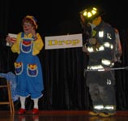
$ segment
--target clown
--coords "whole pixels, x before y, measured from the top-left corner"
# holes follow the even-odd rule
[[[41,66],[40,61],[37,55],[38,54],[39,54],[42,49],[44,45],[44,44],[41,37],[39,33],[36,33],[37,27],[38,29],[37,21],[34,16],[30,16],[28,15],[26,16],[25,16],[22,22],[23,30],[24,31],[19,33],[18,32],[16,41],[12,43],[11,49],[13,53],[17,53],[19,54],[14,64],[16,77],[17,79],[17,92],[20,98],[21,106],[21,107],[18,112],[18,114],[23,114],[26,112],[25,105],[25,101],[28,96],[31,96],[31,98],[34,102],[34,107],[32,111],[32,114],[36,114],[39,112],[38,103],[39,98],[42,96],[42,92],[44,88],[43,85],[43,78]],[[7,36],[6,41],[11,42],[11,37],[9,36]]]

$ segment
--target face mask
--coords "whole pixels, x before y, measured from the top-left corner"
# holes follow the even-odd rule
[[[91,23],[87,23],[91,26],[92,30],[96,27],[97,26]]]

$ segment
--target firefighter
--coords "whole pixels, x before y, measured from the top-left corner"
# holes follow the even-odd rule
[[[115,34],[115,31],[113,27],[109,24],[105,22],[102,18],[103,12],[98,9],[98,8],[94,6],[90,6],[90,7],[85,9],[80,12],[80,16],[82,23],[89,25],[91,28],[91,33],[89,38],[87,38],[86,42],[83,47],[83,51],[88,54],[89,59],[86,71],[86,83],[89,88],[89,92],[91,97],[93,107],[92,111],[89,112],[89,115],[95,116],[108,117],[114,115],[116,112],[116,107],[115,88],[114,90],[115,83],[115,79],[114,72],[110,70],[114,65],[114,60],[113,62],[114,56]]]

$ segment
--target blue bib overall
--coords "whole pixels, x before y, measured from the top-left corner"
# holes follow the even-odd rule
[[[21,34],[21,39],[22,39],[20,43],[20,53],[15,63],[15,70],[17,81],[17,92],[19,96],[24,96],[26,97],[30,95],[32,99],[38,98],[42,96],[42,92],[44,88],[43,81],[43,77],[42,68],[38,56],[34,56],[32,55],[33,47],[33,38],[24,38],[24,33]]]

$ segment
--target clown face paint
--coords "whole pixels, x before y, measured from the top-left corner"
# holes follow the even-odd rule
[[[25,34],[29,34],[32,33],[33,29],[34,29],[31,23],[27,22],[24,22],[23,27],[23,31],[24,29]]]

